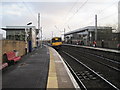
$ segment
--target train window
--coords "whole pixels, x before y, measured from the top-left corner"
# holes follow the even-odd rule
[[[61,42],[61,38],[54,38],[53,37],[52,42]]]
[[[58,40],[58,38],[55,38],[55,40]]]

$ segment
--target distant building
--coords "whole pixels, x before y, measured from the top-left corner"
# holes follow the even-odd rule
[[[23,41],[27,41],[29,47],[28,48],[30,49],[36,47],[36,42],[37,40],[36,39],[38,32],[35,26],[6,26],[6,27],[1,29],[6,30],[6,39],[9,40],[16,40]]]
[[[120,43],[120,32],[118,33],[112,33],[112,40],[114,41],[118,41],[116,42]]]
[[[120,33],[120,0],[118,3],[118,30]]]
[[[80,28],[76,30],[66,33],[65,34],[65,42],[72,43],[72,44],[76,44],[76,42],[81,41],[83,41],[85,45],[88,45],[95,40],[95,26],[87,26],[89,27]],[[97,41],[103,41],[101,40],[110,41],[112,40],[112,27],[106,27],[98,26],[97,29]]]

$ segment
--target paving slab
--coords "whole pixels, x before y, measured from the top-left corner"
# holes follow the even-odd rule
[[[4,72],[3,70],[2,77],[2,87],[3,89],[8,88],[46,88],[48,76],[49,64],[50,58],[48,49],[44,46],[42,47],[44,48],[39,48],[34,51],[31,53],[23,57],[22,60],[15,65],[8,67]]]
[[[49,46],[50,56],[50,65],[48,78],[48,82],[47,86],[48,90],[50,89],[48,88],[55,88],[53,89],[57,88],[63,90],[65,89],[66,90],[66,89],[70,90],[72,90],[70,89],[75,90],[75,88],[78,88],[78,84],[77,86],[76,82],[71,73],[67,67],[67,66],[60,55],[59,54],[56,50],[50,47]]]

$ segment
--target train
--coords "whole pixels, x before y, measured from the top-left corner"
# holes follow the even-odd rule
[[[56,49],[58,50],[60,48],[62,44],[62,38],[60,37],[53,37],[51,41],[51,46]]]

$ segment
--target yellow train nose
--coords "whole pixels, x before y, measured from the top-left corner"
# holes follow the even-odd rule
[[[55,46],[62,45],[62,42],[56,42],[51,44],[53,45],[51,46]]]

